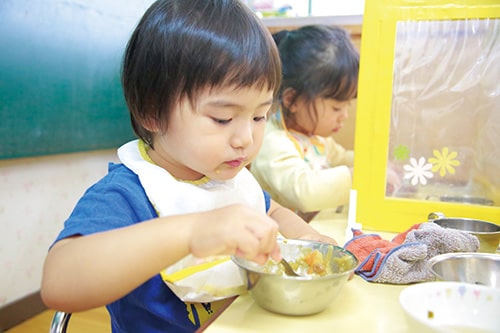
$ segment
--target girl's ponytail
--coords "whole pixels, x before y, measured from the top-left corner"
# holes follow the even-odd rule
[[[282,30],[277,32],[273,34],[272,35],[273,39],[277,46],[279,46],[282,41],[287,37],[290,32],[289,30]]]

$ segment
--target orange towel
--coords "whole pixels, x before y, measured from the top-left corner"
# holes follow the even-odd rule
[[[410,228],[402,233],[398,234],[390,241],[382,239],[380,235],[376,234],[365,234],[359,230],[353,229],[353,239],[346,243],[345,248],[351,252],[356,256],[360,263],[364,261],[372,251],[377,249],[380,252],[385,254],[395,247],[401,245],[405,240],[407,235],[410,231],[418,228],[421,224],[415,224]]]

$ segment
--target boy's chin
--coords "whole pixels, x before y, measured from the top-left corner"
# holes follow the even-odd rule
[[[228,169],[228,168],[224,169],[220,168],[221,169],[215,169],[209,176],[207,173],[207,177],[214,180],[218,180],[222,181],[229,180],[235,177],[240,172],[242,168],[238,168],[232,168]]]

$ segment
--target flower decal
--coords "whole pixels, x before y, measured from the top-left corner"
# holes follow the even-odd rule
[[[414,186],[419,183],[423,185],[427,185],[427,179],[433,177],[433,173],[431,172],[432,164],[426,163],[426,159],[423,157],[419,157],[418,161],[414,158],[410,158],[410,164],[405,164],[404,169],[406,172],[404,176],[405,179],[411,179],[411,184]]]
[[[409,148],[405,145],[399,145],[395,148],[394,152],[394,156],[397,160],[401,160],[401,161],[405,160],[409,158],[410,152]]]
[[[433,172],[437,172],[438,170],[441,177],[445,176],[447,173],[452,175],[456,172],[454,167],[460,166],[460,161],[455,159],[459,154],[455,151],[449,152],[448,147],[443,147],[441,151],[435,150],[433,151],[434,157],[429,158],[429,162],[433,165],[432,170]]]
[[[411,157],[409,147],[402,144],[400,144],[394,147],[393,156],[394,160],[404,161],[409,159],[409,163],[403,165],[404,173],[404,180],[410,180],[411,186],[422,185],[427,185],[429,179],[433,178],[438,172],[441,177],[448,175],[454,175],[461,163],[457,158],[459,154],[457,151],[450,151],[449,147],[443,147],[439,149],[434,149],[432,157],[425,156],[415,157]]]

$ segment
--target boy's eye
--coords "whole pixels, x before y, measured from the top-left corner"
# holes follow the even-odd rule
[[[252,118],[257,122],[264,121],[268,118],[265,116],[258,116],[260,117],[256,117]]]
[[[224,119],[212,118],[214,122],[215,122],[222,125],[228,124],[231,120],[232,119]]]

